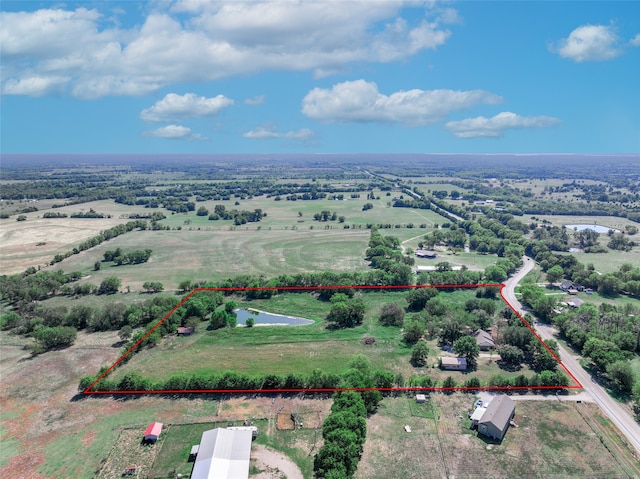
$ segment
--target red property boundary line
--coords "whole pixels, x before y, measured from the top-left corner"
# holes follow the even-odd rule
[[[87,388],[83,391],[83,395],[130,395],[163,394],[230,393],[330,393],[338,391],[368,391],[372,390],[384,392],[429,391],[503,391],[583,389],[582,385],[563,363],[557,355],[550,349],[514,306],[507,301],[503,294],[504,284],[496,283],[477,284],[413,285],[383,286],[347,286],[343,285],[329,286],[305,286],[250,288],[196,288],[186,296],[168,313],[104,372]],[[92,391],[96,384],[103,379],[112,371],[148,337],[192,296],[199,291],[243,292],[248,291],[316,291],[326,289],[396,290],[407,289],[422,289],[426,288],[441,289],[479,288],[480,287],[499,287],[502,299],[530,331],[538,341],[540,341],[575,383],[575,385],[563,386],[508,386],[504,387],[496,386],[466,387],[407,387],[385,388],[293,388],[271,389],[227,389],[205,390],[118,390]]]

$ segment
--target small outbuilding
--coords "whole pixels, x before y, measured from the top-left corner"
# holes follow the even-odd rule
[[[176,334],[179,336],[187,336],[191,335],[194,331],[194,328],[192,327],[178,327],[177,330]]]
[[[466,358],[450,357],[441,357],[440,361],[442,369],[448,370],[452,370],[465,371],[467,368],[467,362]]]
[[[159,438],[163,425],[162,423],[158,422],[153,422],[146,428],[143,439],[146,442],[156,442]]]
[[[416,402],[421,404],[426,402],[426,395],[424,394],[417,394],[416,397]]]
[[[420,258],[425,258],[432,259],[436,258],[437,255],[435,251],[426,250],[419,249],[415,251],[415,255]]]

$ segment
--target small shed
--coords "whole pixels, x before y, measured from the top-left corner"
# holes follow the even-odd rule
[[[199,444],[195,445],[193,445],[190,452],[188,460],[188,462],[194,462],[196,459],[199,449]]]
[[[433,259],[437,256],[436,252],[428,250],[424,250],[420,249],[415,251],[415,255],[418,257],[423,258]]]
[[[156,442],[160,435],[163,425],[162,423],[158,422],[153,422],[147,427],[145,431],[143,440],[147,442]]]
[[[426,395],[424,394],[417,394],[416,397],[416,402],[421,404],[426,402]]]
[[[178,327],[177,330],[177,335],[180,336],[187,336],[191,335],[194,331],[194,328],[192,327]]]

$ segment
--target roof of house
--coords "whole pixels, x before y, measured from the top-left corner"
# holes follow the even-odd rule
[[[441,357],[441,364],[444,366],[458,366],[463,365],[466,369],[467,363],[467,362],[466,358],[448,357]]]
[[[217,428],[203,432],[191,477],[193,479],[248,479],[252,435],[252,431],[248,429],[227,429]]]
[[[152,436],[158,437],[160,435],[162,428],[163,424],[159,422],[152,422],[146,429],[144,435],[145,438]]]
[[[476,338],[477,343],[482,346],[491,346],[491,347],[495,346],[492,334],[484,330],[480,329],[473,334]]]
[[[508,395],[500,395],[493,398],[487,408],[479,422],[479,423],[484,424],[490,423],[500,430],[504,430],[505,427],[510,420],[515,409],[515,403]]]
[[[436,252],[428,250],[424,250],[420,249],[415,251],[415,255],[418,256],[436,257]]]

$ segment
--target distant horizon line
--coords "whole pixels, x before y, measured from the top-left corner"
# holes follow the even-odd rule
[[[268,153],[241,152],[227,153],[158,153],[154,152],[118,153],[10,153],[0,152],[0,157],[7,156],[88,156],[146,156],[150,155],[159,156],[241,156],[249,155],[262,156],[292,156],[296,155],[317,156],[342,155],[353,156],[374,156],[393,155],[397,156],[406,155],[435,155],[460,156],[465,155],[488,156],[540,156],[544,155],[563,156],[640,156],[640,152],[634,153],[583,153],[549,152],[527,153],[491,153],[469,152],[449,153],[451,152],[433,152],[429,153],[421,152],[378,152],[358,153],[338,152],[324,153],[320,152]]]

